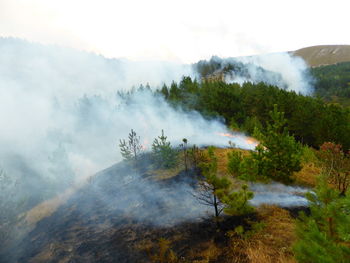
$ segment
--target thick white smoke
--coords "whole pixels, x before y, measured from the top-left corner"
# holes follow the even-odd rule
[[[244,67],[243,72],[237,72],[227,76],[225,81],[238,83],[251,82],[255,83],[260,82],[264,82],[271,85],[275,85],[280,88],[306,95],[311,95],[313,92],[313,80],[308,71],[308,66],[302,58],[294,56],[288,53],[273,53],[254,56],[233,58],[224,60],[225,63],[230,63],[234,64],[239,63],[243,63]]]
[[[0,132],[0,165],[10,177],[25,178],[33,184],[48,180],[59,183],[91,175],[121,159],[118,146],[119,139],[126,138],[131,129],[135,130],[148,149],[156,136],[160,135],[162,128],[175,147],[186,137],[190,144],[227,146],[229,139],[242,148],[251,148],[255,146],[244,142],[244,135],[233,138],[223,137],[217,134],[226,132],[225,126],[218,121],[207,121],[195,112],[187,113],[171,108],[162,98],[154,96],[149,91],[135,92],[126,99],[117,92],[129,90],[134,86],[138,87],[142,82],[155,86],[180,80],[183,75],[192,75],[190,66],[156,62],[144,63],[106,59],[96,55],[58,47],[37,45],[14,39],[0,39],[0,122],[2,128]],[[37,181],[30,181],[35,177]]]

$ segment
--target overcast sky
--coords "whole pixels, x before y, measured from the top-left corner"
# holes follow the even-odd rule
[[[316,0],[212,0],[186,0],[83,0],[0,0],[0,36],[10,36],[22,38],[35,42],[55,44],[96,52],[108,57],[122,57],[132,59],[157,59],[184,62],[193,62],[216,55],[224,57],[249,55],[261,53],[293,50],[311,45],[330,44],[350,44],[349,23],[349,8],[346,0],[334,0],[330,1]]]

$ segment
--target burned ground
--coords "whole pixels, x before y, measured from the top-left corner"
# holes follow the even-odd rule
[[[262,242],[274,240],[279,240],[279,234],[266,240],[266,235],[271,235],[278,219],[292,229],[293,219],[287,211],[279,208],[268,208],[268,212],[256,213],[243,217],[223,217],[218,231],[215,223],[212,219],[212,212],[210,208],[201,206],[192,194],[195,188],[197,177],[196,173],[181,171],[174,176],[166,177],[141,169],[143,173],[137,172],[124,163],[119,163],[97,174],[83,187],[76,192],[52,214],[37,222],[34,228],[22,238],[4,250],[1,255],[0,262],[145,262],[151,262],[152,256],[158,253],[158,244],[161,237],[170,242],[169,248],[175,253],[179,262],[251,262],[250,255],[259,251],[261,244],[243,241],[239,235],[228,235],[235,227],[242,225],[249,229],[251,221],[258,222],[261,215],[264,220],[272,213],[278,212],[271,226],[271,232],[265,235],[260,235]],[[293,240],[294,231],[290,230],[281,244],[287,243]],[[296,215],[300,208],[291,208],[291,214]],[[270,254],[277,253],[278,245]],[[285,255],[290,256],[288,250]]]

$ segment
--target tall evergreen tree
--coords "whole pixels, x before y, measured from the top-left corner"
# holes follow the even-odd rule
[[[277,105],[275,105],[274,110],[269,113],[272,121],[268,124],[265,133],[256,129],[255,134],[256,138],[261,142],[256,148],[256,152],[252,152],[252,157],[257,160],[258,168],[258,175],[282,182],[288,183],[292,181],[293,172],[299,171],[301,168],[301,162],[302,148],[300,143],[296,142],[293,136],[289,135],[286,125],[286,120],[283,113],[277,110]]]

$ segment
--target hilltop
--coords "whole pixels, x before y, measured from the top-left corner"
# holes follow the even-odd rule
[[[350,45],[316,45],[318,46],[313,46],[300,49],[290,52],[294,55],[303,58],[308,65],[312,67],[316,67],[326,65],[336,64],[342,62],[346,62],[350,61]]]

